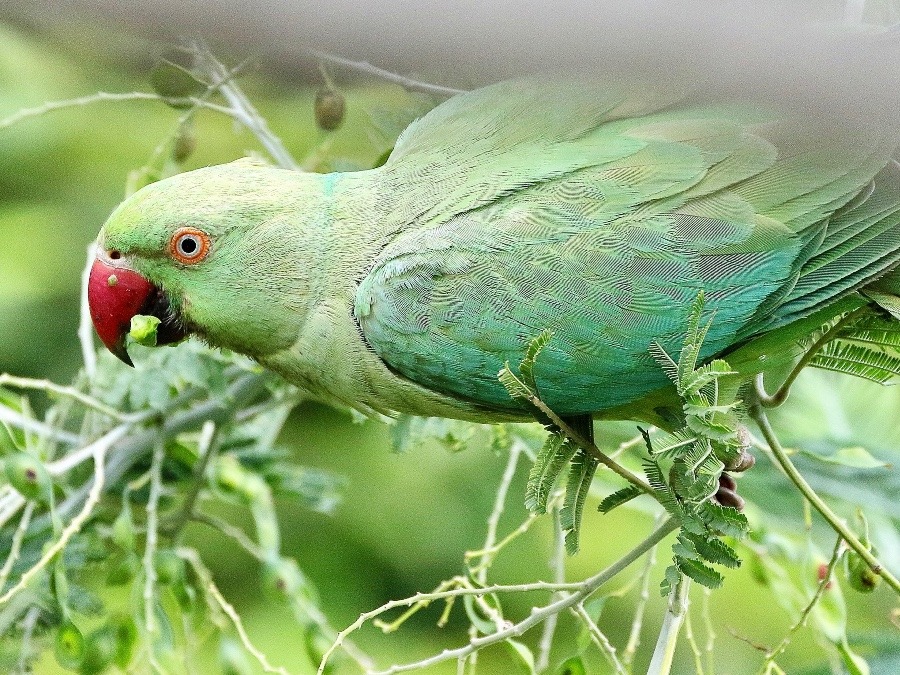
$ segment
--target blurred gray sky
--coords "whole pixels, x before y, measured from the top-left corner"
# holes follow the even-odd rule
[[[72,16],[121,25],[127,32],[158,39],[200,35],[249,54],[260,53],[290,67],[312,61],[302,50],[305,44],[406,74],[418,74],[450,86],[471,87],[513,75],[543,71],[602,75],[634,71],[664,82],[680,82],[717,94],[740,94],[791,103],[806,112],[832,112],[844,118],[854,113],[886,115],[892,123],[900,119],[900,32],[848,27],[845,17],[864,18],[869,25],[900,20],[900,0],[757,0],[729,1],[575,0],[571,2],[396,0],[260,0],[46,0],[24,4],[21,0],[0,0],[0,15],[27,17],[34,23],[71,21]]]

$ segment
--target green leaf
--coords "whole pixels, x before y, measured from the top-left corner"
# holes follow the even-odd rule
[[[587,497],[591,482],[598,466],[598,460],[580,448],[571,463],[566,488],[563,507],[560,512],[560,523],[565,535],[565,546],[567,551],[571,556],[578,552],[579,545],[579,535],[584,503]]]
[[[522,380],[519,379],[511,370],[508,361],[498,374],[498,379],[512,398],[521,402],[529,402],[531,397],[535,395]]]
[[[666,596],[670,595],[671,591],[679,584],[682,578],[682,575],[677,566],[674,564],[667,567],[662,581],[661,582],[660,587],[661,595]]]
[[[550,341],[554,333],[548,330],[544,330],[535,338],[529,343],[524,357],[520,364],[519,368],[522,380],[529,389],[534,392],[538,392],[536,381],[534,375],[534,368],[537,357]]]
[[[900,322],[875,315],[863,317],[841,330],[840,337],[850,341],[867,343],[882,347],[900,349]]]
[[[698,583],[708,588],[713,589],[720,587],[723,582],[723,578],[720,573],[708,566],[698,561],[676,556],[675,561],[678,570]]]
[[[727,362],[718,358],[686,375],[682,381],[682,388],[685,393],[698,393],[706,386],[714,382],[719,378],[728,375],[736,374]]]
[[[614,492],[603,499],[598,507],[598,511],[605,514],[622,505],[643,494],[642,490],[636,486],[632,485],[627,486]]]
[[[891,464],[877,459],[868,452],[865,448],[858,446],[839,448],[837,451],[829,455],[824,455],[808,450],[801,450],[801,454],[826,463],[862,469],[887,468],[892,468]]]
[[[650,345],[649,349],[650,353],[676,387],[678,387],[679,383],[678,365],[670,355],[665,350],[660,344],[654,341]]]
[[[156,316],[135,315],[131,320],[129,335],[134,341],[143,346],[150,347],[157,347],[157,333],[161,320]]]
[[[730,568],[736,568],[740,566],[741,561],[733,548],[721,540],[715,537],[705,537],[689,533],[684,533],[684,537],[690,540],[693,545],[694,549],[702,558],[708,562],[721,565]]]
[[[560,433],[550,433],[536,459],[530,472],[526,490],[525,505],[532,512],[541,514],[546,513],[546,507],[549,496],[562,471],[578,450],[577,446]]]
[[[711,320],[704,325],[701,324],[705,302],[705,297],[702,289],[697,295],[691,307],[688,322],[685,341],[678,360],[678,387],[680,394],[685,391],[684,384],[688,376],[694,372],[702,346],[711,324]]]
[[[839,339],[830,342],[810,360],[810,366],[847,374],[866,379],[882,384],[886,384],[895,377],[900,376],[900,355],[893,355],[883,350]]]
[[[535,671],[535,660],[534,655],[529,647],[519,641],[508,639],[504,641],[522,670],[529,675],[534,675]]]
[[[731,507],[726,507],[710,502],[705,502],[699,510],[699,514],[708,528],[712,531],[721,533],[726,536],[741,538],[749,531],[749,522],[744,514]]]

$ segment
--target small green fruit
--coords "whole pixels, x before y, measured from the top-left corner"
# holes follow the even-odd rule
[[[182,165],[193,153],[197,145],[197,138],[193,124],[189,123],[185,123],[180,127],[172,148],[172,157],[175,162]]]
[[[117,651],[117,633],[114,627],[107,624],[92,632],[87,638],[84,656],[78,671],[83,675],[93,675],[103,672],[112,663]]]
[[[315,119],[318,126],[322,129],[328,131],[335,131],[342,123],[344,118],[346,105],[344,96],[338,92],[329,88],[325,88],[318,91],[316,95],[314,107]]]
[[[85,656],[86,646],[84,638],[80,630],[70,621],[65,621],[57,630],[54,642],[54,652],[57,661],[62,667],[73,670],[79,668]]]
[[[845,556],[845,573],[849,586],[855,590],[862,593],[871,593],[877,587],[881,580],[880,576],[872,570],[868,564],[859,554],[852,550],[848,550]]]
[[[26,499],[45,503],[49,501],[53,490],[52,478],[42,463],[30,454],[22,452],[17,452],[8,456],[5,461],[5,474],[10,484]]]

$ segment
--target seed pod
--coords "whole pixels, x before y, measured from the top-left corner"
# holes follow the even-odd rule
[[[864,593],[870,593],[876,589],[881,580],[880,576],[872,570],[868,563],[855,551],[851,550],[846,551],[845,558],[845,575],[850,587],[859,592]],[[872,549],[873,555],[875,554],[874,548]]]
[[[315,119],[318,126],[322,129],[328,131],[334,131],[342,124],[345,113],[345,99],[343,95],[331,88],[324,88],[317,91],[314,106]]]
[[[182,165],[193,153],[197,145],[197,139],[193,123],[187,122],[180,127],[172,148],[172,157],[175,162]]]
[[[192,104],[186,99],[200,94],[206,89],[205,85],[195,77],[192,71],[195,65],[193,53],[187,50],[171,50],[164,54],[152,69],[150,75],[150,81],[154,90],[165,99],[167,104],[176,108],[186,108]]]
[[[10,484],[26,499],[45,503],[49,501],[52,493],[53,486],[51,477],[42,463],[30,454],[23,452],[17,452],[8,456],[5,461],[5,474]]]
[[[80,630],[70,621],[65,621],[57,630],[54,642],[54,652],[56,660],[62,667],[73,670],[79,668],[84,658],[86,647],[84,638]]]

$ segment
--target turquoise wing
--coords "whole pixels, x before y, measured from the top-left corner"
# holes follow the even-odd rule
[[[515,406],[496,378],[504,363],[518,364],[528,343],[546,328],[554,332],[534,371],[541,396],[561,414],[593,413],[636,401],[667,382],[648,350],[654,341],[676,355],[681,345],[691,303],[702,290],[713,322],[702,355],[708,357],[804,313],[804,297],[812,307],[854,289],[845,269],[820,281],[811,295],[805,266],[819,260],[821,269],[841,256],[816,257],[822,246],[840,237],[828,221],[840,208],[850,211],[888,160],[889,150],[877,134],[866,134],[823,152],[814,134],[803,135],[704,108],[642,108],[621,97],[600,96],[594,109],[585,102],[585,88],[543,86],[536,96],[521,82],[503,84],[440,107],[406,133],[380,178],[407,226],[385,247],[358,288],[354,312],[369,346],[396,372],[430,388],[501,409]],[[521,110],[529,125],[511,130],[497,129],[502,119],[515,127]],[[868,279],[887,268],[877,261],[871,262]],[[532,111],[535,100],[556,113]]]

